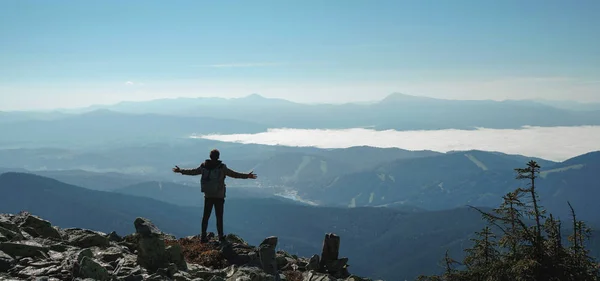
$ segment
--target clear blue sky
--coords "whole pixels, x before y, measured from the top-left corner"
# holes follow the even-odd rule
[[[475,0],[401,1],[354,0],[190,1],[115,1],[49,1],[3,0],[0,4],[0,110],[83,106],[89,104],[183,96],[191,97],[202,96],[238,97],[253,93],[305,102],[329,102],[379,99],[393,92],[446,98],[487,99],[543,98],[600,101],[600,0],[561,1],[551,0]]]

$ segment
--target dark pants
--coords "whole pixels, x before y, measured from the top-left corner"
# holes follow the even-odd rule
[[[224,235],[223,230],[223,224],[224,202],[226,200],[219,198],[205,198],[204,206],[204,210],[202,222],[202,231],[201,235],[206,238],[209,219],[211,215],[212,211],[214,205],[216,215],[216,219],[217,231],[220,238]]]

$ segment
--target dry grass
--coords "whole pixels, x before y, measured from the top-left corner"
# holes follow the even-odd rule
[[[289,270],[290,271],[284,271],[283,273],[285,276],[287,281],[303,281],[303,279],[302,272]]]
[[[222,253],[217,246],[207,243],[201,243],[199,238],[182,238],[176,241],[172,240],[171,241],[167,240],[165,242],[167,246],[177,244],[181,245],[183,252],[183,254],[187,262],[197,264],[215,269],[220,269],[225,268],[229,265]]]

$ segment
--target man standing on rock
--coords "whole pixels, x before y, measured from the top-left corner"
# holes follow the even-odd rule
[[[210,159],[206,159],[199,167],[192,169],[180,169],[177,165],[172,171],[184,175],[202,175],[201,180],[201,190],[204,194],[205,199],[202,223],[201,242],[207,242],[207,229],[213,206],[215,207],[217,229],[219,237],[219,241],[224,242],[223,222],[224,204],[226,190],[225,179],[227,176],[240,179],[255,179],[258,177],[252,172],[245,174],[231,170],[219,159],[220,153],[216,148],[210,152]]]

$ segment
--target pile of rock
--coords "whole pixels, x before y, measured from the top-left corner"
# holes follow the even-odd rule
[[[108,234],[90,230],[75,228],[60,229],[49,222],[26,212],[15,214],[0,214],[0,280],[112,280],[135,281],[139,280],[250,281],[282,280],[293,281],[325,281],[330,280],[363,281],[370,280],[348,274],[346,258],[338,259],[339,237],[333,234],[326,235],[321,258],[317,255],[309,259],[296,257],[281,251],[276,251],[278,237],[268,237],[257,247],[251,246],[235,235],[228,235],[226,243],[220,243],[214,238],[208,243],[200,243],[199,237],[188,237],[179,239],[164,233],[147,219],[138,218],[134,221],[135,233],[122,237],[113,232]]]

